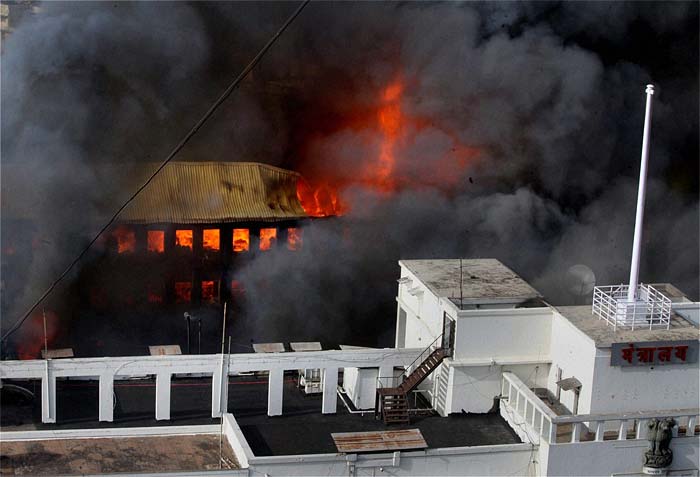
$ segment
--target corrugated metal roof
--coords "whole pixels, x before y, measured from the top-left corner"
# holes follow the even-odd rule
[[[293,220],[308,217],[297,198],[296,187],[300,175],[295,172],[259,163],[231,162],[170,162],[119,216],[118,221],[137,224],[168,223],[182,224]],[[33,187],[32,168],[2,165],[2,210],[4,218],[40,219],[42,214],[56,206],[49,194],[44,194],[41,188]],[[118,199],[107,193],[101,207],[106,211],[113,210],[116,203],[126,199],[130,193],[142,184],[157,167],[156,163],[130,164],[109,164],[94,167],[90,174],[85,173],[85,180],[107,180],[111,177],[119,186],[120,191]]]
[[[308,217],[297,198],[296,188],[299,177],[298,173],[259,163],[209,162],[172,162],[165,167],[148,186],[120,215],[119,221],[131,223],[200,223],[253,221],[276,221]]]

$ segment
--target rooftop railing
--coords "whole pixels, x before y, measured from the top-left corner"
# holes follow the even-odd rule
[[[616,330],[618,326],[632,329],[639,328],[663,328],[667,329],[670,327],[671,305],[671,300],[650,285],[640,284],[637,288],[636,301],[628,301],[628,285],[594,287],[592,310],[594,315],[610,324]]]
[[[675,418],[676,424],[672,431],[674,436],[694,436],[699,433],[698,420],[700,409],[681,409],[609,414],[558,415],[538,397],[515,375],[509,372],[503,372],[500,406],[502,415],[520,436],[534,444],[539,444],[542,439],[551,444],[610,441],[608,440],[646,439],[647,421],[656,418]]]

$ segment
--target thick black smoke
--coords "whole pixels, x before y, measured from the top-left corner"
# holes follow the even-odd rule
[[[594,271],[600,284],[627,282],[643,121],[644,84],[657,84],[641,279],[645,282],[670,281],[694,298],[698,298],[698,4],[693,2],[324,3],[311,3],[246,82],[179,158],[185,160],[260,161],[303,171],[333,171],[346,181],[376,148],[376,132],[349,126],[348,118],[372,109],[386,86],[400,76],[406,87],[400,104],[405,114],[429,120],[411,141],[398,145],[399,175],[411,185],[388,198],[356,183],[343,192],[352,209],[343,218],[310,226],[307,249],[301,254],[270,253],[233,274],[246,284],[249,335],[259,340],[301,338],[389,345],[392,337],[398,258],[459,257],[497,257],[537,286],[551,301],[569,303],[581,299],[560,285],[570,266],[583,263]],[[4,43],[2,57],[2,166],[20,163],[33,171],[32,182],[21,187],[44,190],[39,208],[47,236],[62,237],[39,248],[24,295],[32,298],[76,251],[105,214],[132,191],[122,189],[118,176],[104,177],[98,164],[160,160],[296,6],[288,3],[201,3],[46,3],[39,14],[24,19]],[[459,145],[477,148],[480,156],[465,169],[452,172],[449,189],[440,187],[434,179],[448,174],[439,160]],[[3,179],[3,204],[11,188]]]

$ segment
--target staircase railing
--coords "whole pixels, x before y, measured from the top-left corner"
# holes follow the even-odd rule
[[[415,360],[408,365],[402,373],[391,376],[377,376],[377,389],[384,388],[391,388],[399,386],[404,382],[411,373],[416,365],[422,363],[433,351],[439,347],[437,344],[442,340],[442,334],[440,334],[417,356]]]
[[[438,348],[437,343],[442,340],[442,334],[441,334],[433,340],[418,356],[412,363],[408,365],[402,375],[402,383],[410,375],[416,365],[422,363],[434,350]]]

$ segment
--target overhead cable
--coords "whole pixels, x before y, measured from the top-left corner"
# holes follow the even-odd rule
[[[223,92],[219,97],[176,146],[159,166],[149,177],[116,211],[107,222],[62,273],[58,276],[41,296],[11,328],[0,338],[3,342],[22,325],[31,314],[66,276],[85,255],[100,237],[116,220],[121,213],[152,181],[162,170],[184,147],[220,106],[224,102],[256,65],[307,5],[311,0],[304,0],[257,54]]]

